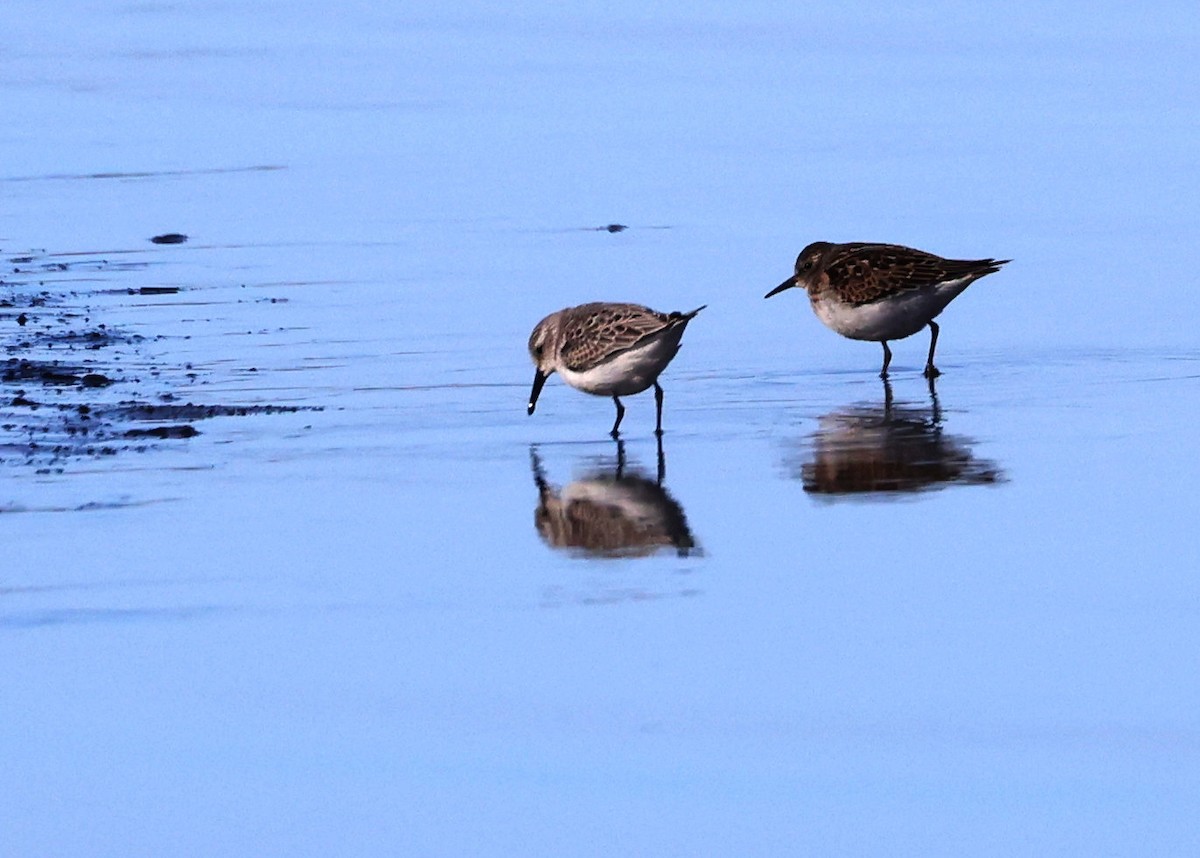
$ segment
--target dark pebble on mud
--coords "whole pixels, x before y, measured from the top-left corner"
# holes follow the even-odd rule
[[[186,242],[188,238],[188,235],[177,233],[167,233],[155,236],[150,239],[151,242],[157,244],[180,244]]]
[[[244,416],[268,414],[295,413],[302,411],[320,411],[322,407],[306,406],[249,405],[242,406],[182,404],[159,404],[127,402],[106,411],[106,416],[112,419],[143,420],[200,420],[226,416]]]
[[[79,380],[84,387],[89,387],[93,388],[104,387],[113,384],[113,380],[102,374],[96,373],[87,373]]]
[[[170,286],[143,286],[136,290],[130,290],[130,294],[153,295],[159,295],[176,294],[180,291],[180,287]]]
[[[25,313],[21,313],[17,318],[18,325],[24,327],[28,321],[28,317]]]
[[[150,437],[161,439],[185,439],[195,437],[201,433],[192,426],[185,423],[180,425],[155,427],[151,429],[128,429],[124,434],[126,438],[146,438]]]
[[[601,228],[610,233],[617,233],[625,230],[629,227],[625,225],[617,223],[611,223]]]

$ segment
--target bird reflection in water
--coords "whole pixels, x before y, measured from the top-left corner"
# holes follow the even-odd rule
[[[681,557],[700,553],[682,508],[663,486],[666,464],[660,437],[657,447],[657,478],[653,480],[626,463],[624,441],[617,440],[615,470],[597,469],[559,489],[548,482],[535,444],[530,449],[532,472],[540,496],[535,514],[535,523],[540,536],[550,547],[571,550],[586,556],[607,557],[647,556],[671,548]]]
[[[928,382],[931,402],[929,409],[894,404],[891,385],[885,379],[883,406],[858,406],[834,411],[820,418],[818,430],[809,439],[804,460],[800,463],[799,474],[806,492],[827,497],[876,495],[891,496],[936,490],[952,485],[989,485],[1004,481],[1003,473],[995,462],[977,458],[972,451],[973,440],[944,432],[941,409],[933,379]]]

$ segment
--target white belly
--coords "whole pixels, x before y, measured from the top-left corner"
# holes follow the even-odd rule
[[[626,396],[639,393],[650,387],[669,363],[678,350],[684,326],[680,325],[664,331],[660,335],[618,355],[612,359],[583,372],[576,372],[562,366],[557,370],[566,383],[579,390],[600,396]]]
[[[954,281],[935,287],[902,294],[892,298],[861,305],[853,305],[836,301],[829,292],[810,298],[814,312],[826,326],[846,337],[859,340],[876,341],[902,339],[918,332],[939,314],[972,281],[969,279]]]

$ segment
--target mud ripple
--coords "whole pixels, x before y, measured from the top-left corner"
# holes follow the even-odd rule
[[[190,363],[174,361],[159,347],[154,355],[146,354],[146,344],[170,342],[170,337],[130,332],[104,318],[104,302],[95,299],[121,290],[132,295],[171,295],[177,287],[139,287],[120,283],[123,272],[140,267],[141,263],[125,261],[114,265],[96,257],[57,261],[74,254],[33,251],[8,257],[14,265],[0,281],[0,348],[7,358],[0,360],[0,466],[33,467],[37,473],[60,473],[74,461],[148,452],[170,445],[184,444],[203,433],[195,424],[214,418],[322,410],[318,407],[275,404],[205,403],[184,399],[183,387],[195,380]],[[80,269],[101,274],[119,287],[81,291],[73,276]],[[194,387],[185,396],[196,396]]]

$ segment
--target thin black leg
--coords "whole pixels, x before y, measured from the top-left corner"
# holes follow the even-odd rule
[[[666,466],[661,433],[656,437],[657,445],[657,484],[661,486],[665,478],[666,472]]]
[[[884,359],[880,375],[881,378],[886,379],[888,376],[888,370],[892,357],[892,353],[888,345],[887,341],[882,341],[882,345],[884,354]]]
[[[662,411],[664,392],[656,380],[654,384],[656,407],[656,427],[655,434],[660,437],[663,435],[662,424]]]
[[[615,439],[618,437],[619,433],[618,429],[624,415],[625,411],[624,407],[616,395],[612,397],[616,407],[616,418],[610,433],[611,437]]]
[[[617,461],[616,478],[618,481],[624,478],[624,471],[626,464],[626,460],[624,442],[618,438],[616,439],[617,449]]]
[[[935,367],[933,362],[939,331],[939,326],[934,322],[930,320],[929,325],[931,332],[931,341],[926,366],[924,372],[925,377],[932,379],[940,375],[940,371]]]
[[[884,393],[884,418],[885,422],[891,421],[891,411],[893,403],[893,389],[886,375],[883,379]]]

